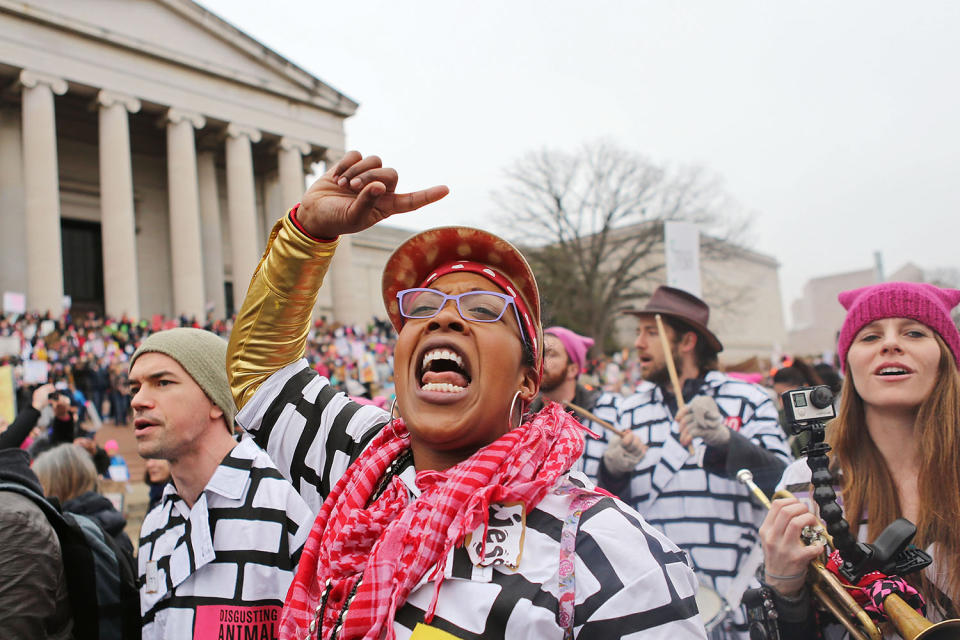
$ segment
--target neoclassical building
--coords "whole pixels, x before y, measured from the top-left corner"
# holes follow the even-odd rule
[[[145,318],[155,314],[222,317],[240,303],[273,221],[302,196],[305,172],[315,163],[334,161],[344,153],[344,120],[356,111],[357,103],[190,0],[0,0],[0,233],[0,291],[26,294],[27,308],[60,312],[68,295],[74,309]],[[321,312],[342,314],[342,321],[359,322],[368,317],[368,300],[357,299],[356,278],[380,269],[397,232],[386,230],[342,247],[319,304]]]

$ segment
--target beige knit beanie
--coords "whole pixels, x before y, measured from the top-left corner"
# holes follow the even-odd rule
[[[208,331],[192,328],[175,328],[155,333],[146,338],[133,355],[129,363],[131,369],[139,356],[145,353],[154,352],[166,355],[177,361],[217,406],[223,410],[228,429],[233,432],[236,409],[226,373],[226,360],[227,342],[217,335]]]

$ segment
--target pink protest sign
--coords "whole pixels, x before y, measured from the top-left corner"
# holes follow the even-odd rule
[[[204,605],[197,607],[194,630],[194,640],[220,640],[226,638],[268,640],[277,640],[277,626],[280,616],[281,606],[238,606]]]

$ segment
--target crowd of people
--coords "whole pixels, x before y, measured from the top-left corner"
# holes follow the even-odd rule
[[[79,423],[85,423],[86,430],[94,430],[100,421],[124,426],[131,418],[128,374],[130,357],[145,338],[158,331],[176,327],[200,328],[224,338],[229,335],[234,319],[208,320],[202,325],[193,319],[182,317],[176,319],[156,318],[153,322],[106,318],[90,313],[76,318],[68,312],[58,318],[47,314],[11,314],[0,318],[0,337],[8,351],[0,356],[0,366],[12,366],[16,404],[21,407],[31,404],[30,396],[39,379],[52,384],[68,398]],[[322,316],[313,323],[308,339],[307,357],[313,367],[335,387],[356,396],[370,399],[392,396],[392,356],[396,335],[389,323],[373,317],[365,326],[331,325]],[[0,430],[6,425],[0,416]]]
[[[202,324],[183,316],[174,320],[161,318],[152,323],[110,318],[88,313],[77,319],[68,311],[59,317],[37,313],[0,315],[0,338],[14,338],[17,344],[17,350],[0,355],[0,367],[8,365],[13,368],[14,390],[17,406],[27,406],[36,383],[26,363],[39,362],[47,380],[68,397],[79,422],[91,431],[99,421],[120,425],[127,424],[131,418],[128,373],[130,357],[142,340],[156,331],[177,327],[201,328],[225,338],[230,334],[234,318],[210,320]],[[393,353],[397,333],[389,323],[374,316],[365,326],[332,324],[322,317],[313,322],[307,341],[305,356],[312,367],[335,387],[355,397],[387,404],[393,396]],[[641,363],[636,353],[625,349],[611,354],[599,352],[589,358],[585,352],[579,378],[585,389],[622,395],[630,393],[643,378]],[[767,388],[776,389],[778,381],[768,374],[763,382]],[[794,370],[791,365],[776,370],[778,378]],[[831,365],[820,363],[817,369],[833,372]],[[0,430],[6,425],[0,415]]]
[[[878,635],[897,638],[883,604],[896,593],[934,620],[955,618],[960,597],[960,335],[950,316],[960,292],[922,284],[887,283],[841,294],[847,312],[836,353],[845,378],[826,366],[793,359],[770,373],[763,386],[720,370],[721,337],[711,330],[709,305],[690,293],[662,285],[637,311],[634,350],[591,359],[592,339],[564,327],[541,327],[541,300],[533,274],[519,250],[490,232],[463,227],[432,228],[407,239],[389,258],[381,285],[387,319],[362,327],[334,327],[310,317],[339,236],[366,229],[392,214],[418,209],[446,196],[446,187],[396,194],[397,172],[352,151],[308,189],[301,202],[278,222],[236,319],[199,326],[185,319],[158,323],[28,316],[0,323],[0,337],[19,336],[19,352],[5,358],[25,373],[27,361],[47,362],[51,381],[30,391],[20,415],[0,436],[0,480],[43,493],[67,511],[90,518],[133,560],[120,515],[97,492],[97,478],[111,461],[79,429],[81,405],[131,425],[153,489],[137,545],[139,635],[145,638],[221,637],[370,638],[845,638],[852,633],[815,602],[810,562],[824,560],[878,620]],[[55,571],[36,572],[29,584],[11,587],[22,564],[0,570],[0,613],[20,589],[44,590],[1,617],[25,637],[70,637],[69,584]],[[828,386],[837,415],[825,431],[833,450],[813,475],[804,454],[822,455],[817,435],[794,440],[779,393]],[[891,562],[869,565],[872,545],[899,516],[916,524],[915,544],[930,566],[898,576]],[[6,542],[51,550],[56,539],[26,501],[7,501],[0,506],[0,518],[17,524]],[[835,495],[847,516],[828,564],[822,540],[804,532],[842,518]],[[776,489],[790,489],[795,497],[767,501]],[[31,433],[43,446],[20,447]]]
[[[128,373],[130,356],[144,339],[156,331],[177,327],[200,328],[225,338],[230,334],[234,318],[199,323],[183,316],[174,320],[161,318],[151,323],[101,317],[91,313],[75,318],[67,311],[62,317],[53,317],[48,314],[12,314],[0,319],[0,338],[16,339],[17,349],[0,356],[0,366],[12,366],[16,405],[22,407],[31,404],[31,392],[38,386],[29,363],[39,364],[46,379],[68,399],[77,424],[77,435],[81,436],[97,429],[101,423],[127,425],[131,418]],[[385,407],[393,398],[393,352],[397,332],[389,323],[374,316],[365,326],[332,324],[322,317],[313,322],[307,340],[305,356],[312,367],[334,387],[355,398]],[[627,351],[610,354],[600,353],[584,361],[583,381],[589,389],[606,390],[621,394],[633,388],[641,379],[639,358]],[[7,421],[0,415],[0,432],[7,427]],[[38,431],[30,440],[41,435]]]

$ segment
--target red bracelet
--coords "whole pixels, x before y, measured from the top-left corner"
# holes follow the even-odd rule
[[[290,211],[290,218],[295,227],[310,239],[319,242],[329,243],[337,240],[339,236],[338,235],[331,238],[318,238],[308,232],[297,219],[296,214],[301,203],[297,203]]]

